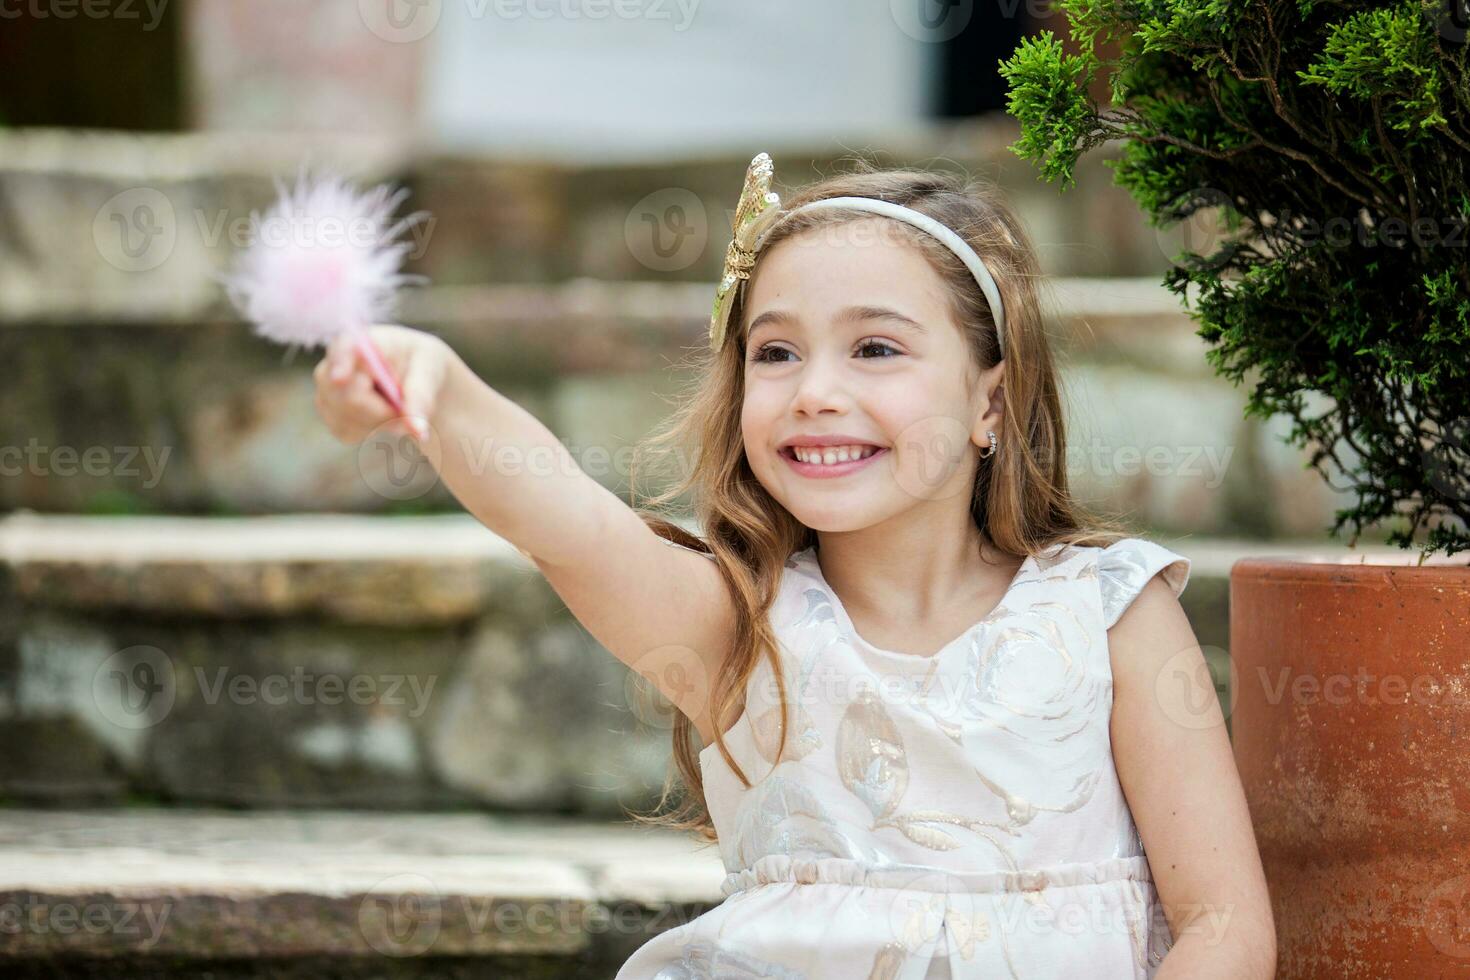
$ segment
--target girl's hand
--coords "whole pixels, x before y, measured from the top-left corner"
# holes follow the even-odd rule
[[[378,391],[350,336],[341,335],[329,344],[326,354],[313,371],[316,389],[315,404],[318,414],[336,439],[348,444],[359,444],[375,430],[386,425],[396,431],[416,436],[422,442],[427,440],[454,353],[438,336],[397,325],[370,326],[368,333],[400,383],[407,416],[400,416]]]

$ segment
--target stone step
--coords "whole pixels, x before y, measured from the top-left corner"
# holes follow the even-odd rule
[[[408,140],[227,132],[149,133],[14,128],[0,131],[0,210],[8,215],[6,235],[0,238],[0,320],[68,317],[80,312],[126,317],[136,301],[186,313],[210,302],[218,292],[207,274],[223,270],[249,234],[249,216],[275,198],[275,178],[294,179],[302,160],[336,168],[366,185],[390,179],[413,191],[399,213],[427,209],[434,221],[420,225],[410,266],[442,285],[562,281],[579,276],[716,282],[743,174],[754,152],[769,148],[776,156],[780,188],[833,172],[852,149],[833,140],[653,162],[542,163],[436,149]],[[977,119],[929,122],[876,138],[884,164],[960,168],[996,181],[1026,218],[1048,275],[1160,275],[1176,250],[1143,217],[1106,167],[1118,149],[1106,145],[1077,164],[1078,186],[1064,195],[1037,178],[1035,169],[1008,149],[1020,135],[1014,120],[999,115]]]
[[[0,801],[117,801],[133,796],[166,801],[260,807],[348,807],[405,809],[481,804],[508,811],[575,812],[616,817],[654,805],[668,767],[672,708],[583,629],[527,559],[468,515],[389,518],[297,515],[248,518],[108,518],[19,514],[0,520],[0,740]],[[1228,652],[1228,571],[1239,556],[1275,553],[1351,554],[1326,541],[1274,543],[1147,535],[1195,562],[1183,605],[1208,656],[1221,669]],[[1351,555],[1402,557],[1397,551],[1364,547]]]
[[[478,813],[373,815],[329,811],[240,813],[133,808],[80,811],[0,809],[0,973],[8,977],[48,976],[169,977],[202,976],[611,976],[640,944],[720,903],[724,872],[716,848],[685,834],[621,823],[544,816],[514,817]]]
[[[0,756],[0,798],[98,801],[138,794],[155,799],[255,806],[344,806],[407,809],[485,802],[507,810],[614,814],[654,804],[668,764],[669,706],[580,627],[529,561],[466,514],[413,518],[287,516],[231,519],[50,517],[19,513],[0,521],[0,729],[12,750]]]
[[[578,276],[562,282],[422,286],[403,290],[398,321],[442,335],[494,378],[508,365],[493,358],[515,356],[517,370],[524,370],[526,360],[563,374],[641,371],[652,353],[675,357],[685,348],[705,339],[712,293],[711,283],[646,280],[617,280]],[[1181,301],[1154,276],[1108,277],[1057,276],[1046,280],[1041,296],[1049,322],[1068,349],[1112,359],[1123,357],[1173,373],[1210,373]],[[159,329],[197,329],[215,325],[231,329],[241,345],[258,346],[245,321],[217,293],[181,304],[178,293],[155,295],[121,285],[111,293],[70,292],[51,307],[0,309],[0,322],[8,322],[12,331],[31,325],[58,329],[105,326],[133,339]]]
[[[531,602],[526,580],[542,581],[533,563],[509,543],[466,514],[379,518],[344,515],[279,515],[252,517],[95,517],[22,512],[0,519],[0,560],[10,569],[15,595],[27,602],[78,609],[231,619],[317,616],[342,623],[390,626],[446,626],[473,620],[493,609],[515,610],[532,625],[548,613],[551,601]]]
[[[319,353],[283,351],[256,338],[232,315],[195,320],[195,310],[182,320],[15,322],[0,329],[0,359],[28,365],[0,399],[0,509],[29,508],[47,512],[164,514],[317,512],[416,513],[457,510],[457,504],[424,461],[393,440],[372,439],[357,448],[339,444],[315,415],[311,370]],[[1068,415],[1070,478],[1077,494],[1107,508],[1125,508],[1142,523],[1173,532],[1269,538],[1316,535],[1349,500],[1306,467],[1306,452],[1286,444],[1282,425],[1243,416],[1245,393],[1209,373],[1204,346],[1168,291],[1151,279],[1056,279],[1048,303]],[[554,285],[512,284],[436,288],[409,293],[403,320],[443,335],[478,375],[541,419],[563,440],[584,469],[614,492],[627,493],[633,445],[667,417],[690,373],[684,357],[705,342],[709,297],[707,285],[581,280]],[[89,370],[74,370],[77,349],[89,351]]]

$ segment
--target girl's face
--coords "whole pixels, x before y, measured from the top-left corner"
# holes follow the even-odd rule
[[[999,384],[1003,362],[976,376],[971,353],[949,311],[944,283],[920,251],[887,229],[883,218],[868,218],[800,232],[765,251],[745,296],[745,392],[741,418],[744,446],[751,469],[764,488],[800,522],[816,531],[856,531],[921,508],[935,509],[938,526],[953,526],[951,508],[967,514],[981,445],[988,446],[987,430],[1000,430]],[[847,451],[806,446],[835,436]]]

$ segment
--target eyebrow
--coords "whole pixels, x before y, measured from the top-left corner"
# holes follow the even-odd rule
[[[895,310],[886,307],[871,305],[858,305],[842,308],[835,317],[836,322],[861,322],[871,320],[887,320],[921,335],[926,332],[924,326],[911,318]],[[747,331],[747,337],[752,336],[759,327],[767,325],[791,325],[798,319],[792,314],[782,310],[768,310],[759,314],[751,323]]]

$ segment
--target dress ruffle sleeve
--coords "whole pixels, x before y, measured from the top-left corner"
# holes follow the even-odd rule
[[[1191,568],[1191,560],[1152,542],[1138,538],[1127,538],[1104,548],[1098,559],[1098,573],[1105,627],[1111,628],[1154,575],[1160,574],[1176,596],[1182,595],[1188,581]]]

